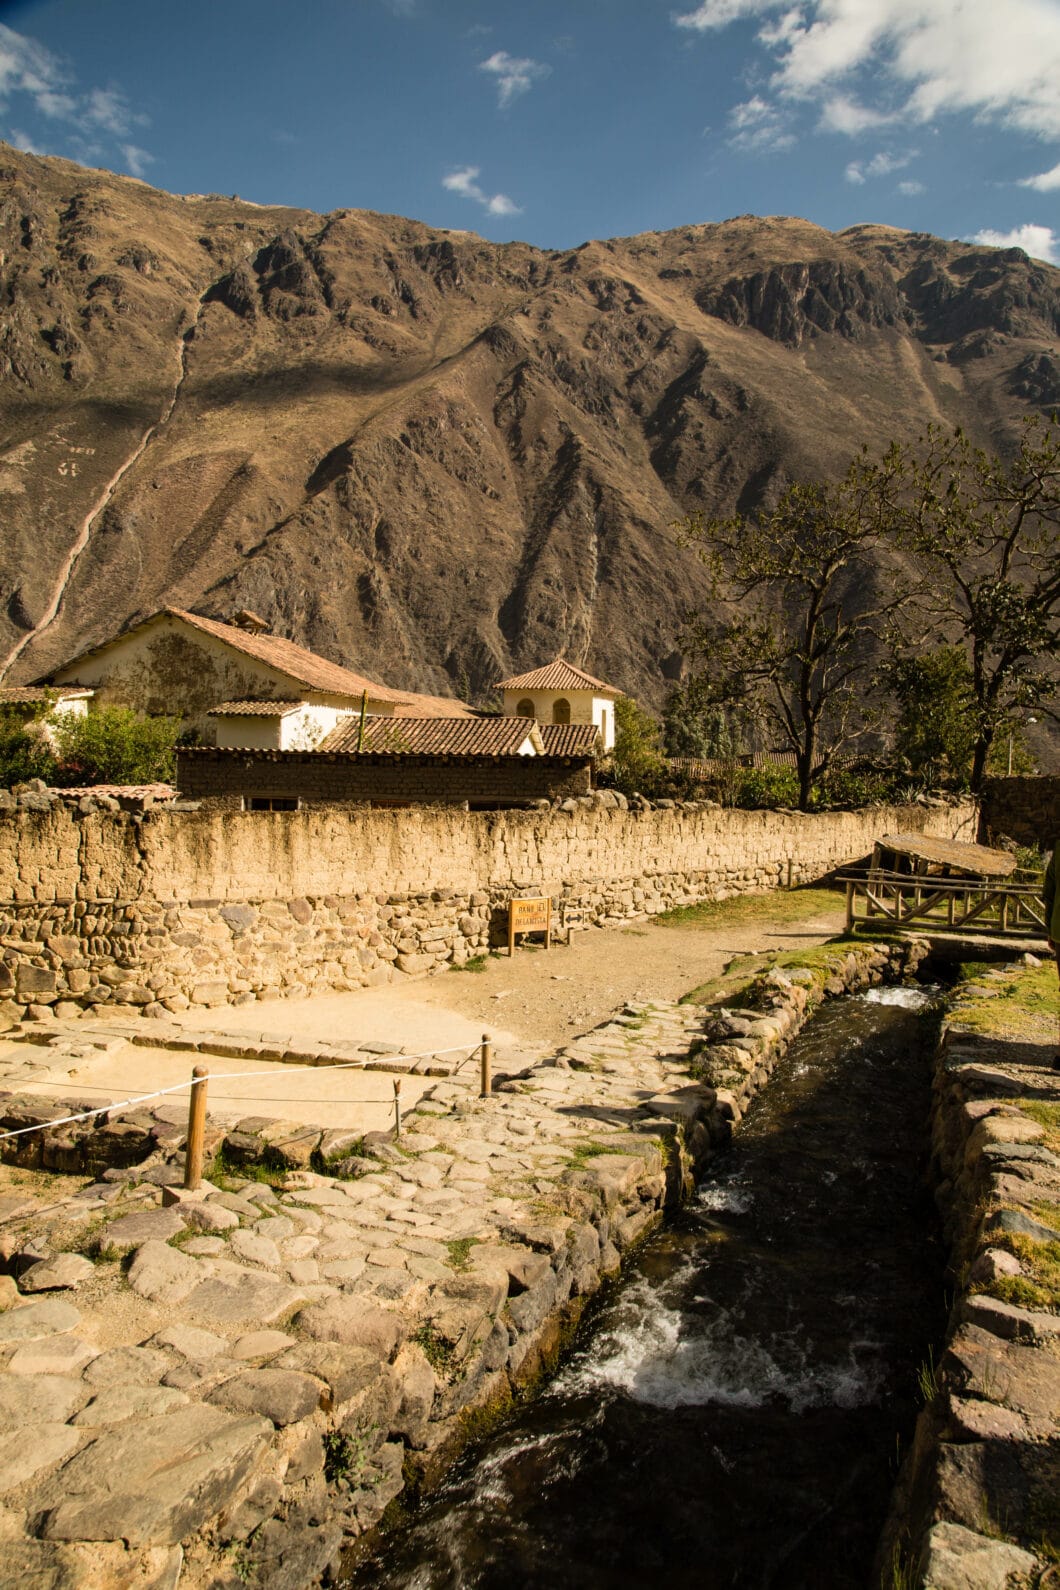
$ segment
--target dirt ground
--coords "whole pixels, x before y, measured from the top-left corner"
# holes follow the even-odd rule
[[[587,930],[575,935],[573,948],[557,944],[550,950],[520,946],[514,958],[489,956],[482,971],[449,971],[415,981],[407,980],[379,989],[298,1002],[281,1002],[187,1012],[178,1020],[196,1028],[238,1032],[301,1033],[324,1039],[357,1036],[394,1042],[410,1049],[471,1040],[488,1031],[497,1043],[545,1053],[598,1024],[628,999],[675,999],[718,974],[735,955],[819,944],[842,930],[845,916],[840,895],[831,910],[819,890],[800,895],[775,895],[776,911],[771,920],[768,898],[734,900],[727,920],[724,908],[707,922],[644,922],[623,928]]]

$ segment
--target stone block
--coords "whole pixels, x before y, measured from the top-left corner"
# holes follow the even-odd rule
[[[269,1438],[271,1427],[263,1418],[235,1416],[205,1404],[194,1404],[106,1431],[65,1465],[60,1476],[39,1492],[36,1505],[44,1512],[39,1533],[44,1540],[124,1540],[133,1546],[175,1544],[200,1530],[250,1475]]]

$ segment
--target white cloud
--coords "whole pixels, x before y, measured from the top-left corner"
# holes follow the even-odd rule
[[[468,166],[452,172],[443,178],[442,184],[444,188],[481,205],[491,215],[514,215],[522,213],[520,208],[506,195],[502,193],[488,195],[479,184],[480,168],[475,166]]]
[[[498,106],[505,109],[515,99],[530,89],[535,80],[548,75],[551,69],[548,65],[529,58],[516,58],[503,51],[498,51],[479,64],[479,69],[496,77],[498,89]]]
[[[925,185],[921,182],[916,180],[904,180],[898,184],[897,190],[902,195],[908,197],[916,196],[922,194],[926,191]]]
[[[794,144],[794,137],[787,129],[785,115],[775,107],[756,95],[749,100],[735,106],[729,116],[731,134],[727,141],[731,148],[750,153],[763,153],[780,151]]]
[[[695,10],[675,16],[676,26],[698,32],[720,29],[741,18],[767,17],[756,38],[772,60],[771,88],[779,98],[813,101],[822,107],[822,124],[830,129],[853,134],[898,118],[927,124],[948,113],[969,112],[983,120],[1044,138],[1060,136],[1060,9],[1055,0],[872,0],[806,0],[797,12],[787,0],[704,0]]]
[[[11,128],[9,134],[8,141],[16,148],[28,153],[36,155],[45,155],[47,151],[35,143],[25,132],[17,128]]]
[[[129,172],[135,177],[142,178],[146,175],[146,168],[154,162],[154,157],[146,151],[131,143],[125,143],[120,146]]]
[[[908,166],[916,156],[916,150],[902,154],[880,151],[868,161],[855,161],[848,164],[845,171],[846,180],[854,184],[861,185],[870,179],[889,175]]]
[[[136,126],[148,126],[148,118],[132,109],[122,91],[116,86],[79,90],[72,73],[63,61],[35,40],[0,24],[0,108],[7,109],[13,100],[21,100],[21,109],[66,126],[69,151],[79,160],[105,160],[109,151],[98,140],[106,133],[118,141],[118,149],[129,168],[139,175],[152,157],[134,144],[122,142]],[[32,138],[21,131],[11,133],[18,146],[37,153]]]
[[[1060,188],[1060,163],[1049,170],[1019,181],[1019,185],[1041,192],[1050,192]]]
[[[1001,248],[1019,247],[1033,257],[1054,264],[1060,264],[1060,237],[1049,228],[1038,224],[1028,223],[1004,233],[990,229],[984,229],[973,235],[969,240],[976,243]]]

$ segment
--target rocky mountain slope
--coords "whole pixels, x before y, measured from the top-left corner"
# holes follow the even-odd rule
[[[842,468],[859,445],[915,436],[929,419],[961,425],[989,447],[1005,447],[1025,414],[1060,403],[1060,272],[1024,256],[870,225],[833,234],[799,220],[749,217],[549,252],[354,209],[323,215],[212,196],[173,197],[134,180],[0,147],[0,662],[12,682],[26,680],[167,602],[222,616],[249,605],[284,634],[393,684],[451,694],[563,653],[655,703],[680,670],[681,609],[711,599],[702,569],[674,540],[669,522],[689,509],[747,510],[775,495],[788,480]]]

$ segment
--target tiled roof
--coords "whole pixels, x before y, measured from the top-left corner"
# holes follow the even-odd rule
[[[224,716],[243,717],[250,716],[273,717],[283,717],[300,709],[306,703],[296,700],[256,700],[228,701],[209,709],[208,716]]]
[[[454,698],[433,696],[412,692],[404,692],[404,702],[396,707],[394,716],[400,718],[474,718],[480,716],[476,711],[465,703]]]
[[[289,640],[270,634],[254,634],[235,626],[172,607],[167,607],[98,646],[92,647],[62,665],[64,670],[107,649],[112,644],[167,616],[174,617],[273,668],[316,691],[347,696],[359,700],[366,690],[370,699],[400,705],[409,699],[404,693],[392,690],[352,671],[317,655]]]
[[[48,700],[65,699],[78,699],[90,697],[95,692],[87,687],[27,685],[28,686],[0,686],[0,706],[7,705],[37,704]]]
[[[729,757],[704,758],[669,758],[669,766],[675,772],[685,774],[694,778],[709,778],[721,772],[730,771],[735,768],[761,770],[775,767],[796,768],[796,759],[794,751],[780,750],[765,752],[741,753]]]
[[[166,611],[206,633],[320,691],[359,697],[366,691],[371,699],[399,703],[406,699],[403,695],[339,665],[331,662],[288,640],[271,634],[256,634],[176,608],[167,608]]]
[[[599,730],[595,724],[571,724],[567,725],[539,724],[538,728],[544,747],[544,753],[549,756],[593,756],[599,749]]]
[[[549,664],[526,673],[501,680],[497,687],[503,690],[529,689],[562,690],[592,690],[597,694],[617,697],[623,694],[620,690],[592,676],[561,658]]]
[[[360,739],[360,719],[356,715],[340,723],[317,747],[318,751],[376,754],[483,756],[515,755],[536,728],[530,720],[511,717],[445,718],[413,718],[371,717],[365,721],[363,743]]]
[[[141,785],[98,784],[94,785],[61,787],[54,792],[63,797],[82,797],[86,795],[120,797],[136,799],[153,798],[157,800],[168,800],[174,798],[177,793],[176,787],[165,783],[154,783]]]

